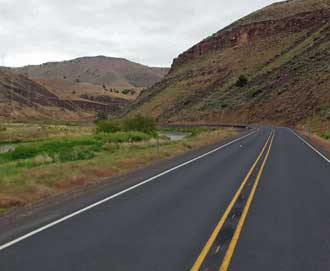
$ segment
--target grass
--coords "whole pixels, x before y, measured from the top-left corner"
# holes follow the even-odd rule
[[[227,129],[181,129],[180,131],[189,132],[190,136],[183,140],[174,142],[164,138],[159,138],[159,146],[157,140],[150,135],[137,131],[93,134],[82,136],[73,136],[69,138],[49,138],[37,141],[25,141],[13,144],[16,150],[0,154],[0,213],[6,212],[11,209],[29,203],[36,202],[48,197],[56,195],[114,176],[119,175],[155,162],[156,160],[168,158],[181,154],[188,150],[205,145],[235,134],[235,130]]]
[[[103,142],[112,143],[116,143],[133,142],[137,142],[150,140],[152,137],[148,134],[142,132],[136,131],[131,131],[129,132],[123,132],[107,133],[103,133],[97,134],[95,138],[99,139]]]
[[[93,125],[90,124],[82,125],[75,124],[77,125],[58,123],[59,124],[31,123],[3,123],[0,127],[0,143],[10,142],[29,141],[33,141],[42,139],[70,137],[89,135],[93,134],[95,129]]]
[[[25,143],[18,144],[13,151],[1,154],[0,155],[0,162],[7,162],[25,159],[35,158],[40,155],[50,157],[52,161],[58,161],[62,162],[76,160],[81,160],[85,159],[92,158],[92,152],[97,150],[102,146],[102,142],[97,140],[93,138],[85,138],[81,139],[52,139],[39,142]]]
[[[39,161],[43,161],[48,163],[53,162],[61,162],[92,159],[96,153],[101,151],[104,144],[111,143],[137,142],[151,140],[151,135],[136,131],[130,131],[128,132],[102,133],[95,135],[78,138],[64,139],[51,139],[35,142],[27,142],[14,144],[14,149],[15,150],[0,154],[0,163],[6,163],[15,161],[19,161],[23,165],[33,164]],[[29,160],[33,159],[33,161]]]

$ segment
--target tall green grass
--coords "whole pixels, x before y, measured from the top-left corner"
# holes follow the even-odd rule
[[[142,132],[134,131],[128,132],[104,133],[99,133],[96,135],[80,138],[66,139],[50,139],[37,142],[28,142],[15,144],[15,149],[9,152],[0,154],[0,163],[5,163],[15,161],[20,161],[16,166],[23,167],[31,167],[44,163],[63,162],[81,160],[86,160],[94,158],[97,153],[103,150],[104,145],[108,143],[114,143],[137,142],[150,140],[151,136]]]
[[[53,160],[63,162],[68,161],[89,159],[94,157],[93,152],[97,152],[102,145],[102,142],[97,140],[93,138],[87,138],[85,139],[66,139],[46,140],[38,142],[24,143],[18,144],[15,146],[15,150],[4,154],[0,154],[0,161],[6,162],[11,161],[33,158],[39,155],[48,156]]]

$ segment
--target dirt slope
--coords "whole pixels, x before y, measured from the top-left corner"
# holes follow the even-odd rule
[[[202,41],[177,57],[173,62],[169,75],[163,80],[144,92],[131,108],[131,112],[139,112],[152,115],[163,121],[193,121],[202,120],[222,122],[271,122],[289,124],[305,123],[311,120],[330,121],[330,0],[293,0],[274,4],[247,16]],[[239,77],[244,80],[238,81]]]

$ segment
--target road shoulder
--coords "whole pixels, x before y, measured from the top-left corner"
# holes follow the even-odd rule
[[[299,135],[315,148],[319,151],[326,157],[329,159],[330,159],[330,141],[322,138],[320,136],[303,131],[297,131]]]

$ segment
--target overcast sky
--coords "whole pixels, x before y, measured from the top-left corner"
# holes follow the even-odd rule
[[[186,1],[173,0],[0,0],[0,66],[20,66],[30,64],[38,64],[50,61],[59,61],[84,56],[102,55],[126,58],[144,64],[152,66],[170,66],[173,58],[196,43],[250,12],[276,1],[270,0],[193,0]]]

